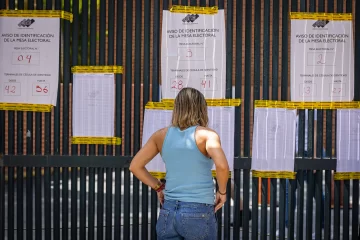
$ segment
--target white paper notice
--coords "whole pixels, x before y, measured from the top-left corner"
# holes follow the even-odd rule
[[[59,48],[60,22],[59,18],[40,18],[6,17],[0,17],[0,85],[1,89],[0,94],[0,102],[14,103],[47,104],[56,105],[58,88],[59,68]]]
[[[360,172],[360,110],[354,109],[338,109],[337,112],[337,161],[337,172]]]
[[[114,137],[114,121],[115,101],[114,74],[85,74],[73,74],[73,136],[78,137]]]
[[[234,151],[234,114],[235,112],[234,107],[208,107],[209,127],[216,131],[219,135],[230,169],[233,169]],[[153,133],[162,128],[166,127],[171,126],[172,110],[166,110],[146,109],[144,116],[144,122],[142,144],[143,147]],[[148,163],[146,167],[148,171],[155,172],[166,172],[165,165],[159,153],[153,160]],[[215,170],[215,166],[213,166],[213,170]]]
[[[185,87],[192,87],[202,92],[207,99],[220,98],[225,98],[225,66],[226,62],[225,55],[225,29],[224,10],[219,10],[217,14],[212,15],[202,14],[194,14],[172,13],[164,9],[163,14],[162,31],[161,66],[162,88],[162,98],[167,99],[174,99],[179,91]]]
[[[351,20],[347,21],[333,20],[317,20],[291,19],[291,101],[300,101],[310,102],[319,101],[331,102],[342,101],[352,101],[354,96],[354,88],[353,37],[352,33],[353,29]]]
[[[295,145],[296,114],[296,110],[291,110],[280,108],[255,108],[254,119],[253,141],[252,148],[252,169],[260,171],[294,171]]]

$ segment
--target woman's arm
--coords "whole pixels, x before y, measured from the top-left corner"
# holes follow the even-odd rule
[[[130,165],[129,169],[140,181],[154,189],[158,186],[159,182],[159,180],[155,178],[149,173],[145,167],[147,163],[149,163],[159,152],[159,150],[156,143],[156,140],[159,136],[159,131],[153,134],[143,148],[141,148],[139,152],[135,155]]]
[[[206,143],[206,150],[209,155],[213,160],[216,168],[216,177],[218,184],[220,193],[224,193],[226,192],[226,188],[229,176],[229,168],[227,160],[223,150],[221,146],[221,144],[219,136],[215,132],[209,131]]]

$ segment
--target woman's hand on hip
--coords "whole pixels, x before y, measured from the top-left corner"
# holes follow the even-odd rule
[[[216,194],[215,212],[218,212],[216,211],[223,207],[224,203],[226,202],[226,197],[227,199],[226,193],[225,195],[221,195],[218,191]]]
[[[161,192],[157,192],[157,194],[159,201],[161,204],[162,206],[164,202],[164,195],[163,191],[159,191]]]

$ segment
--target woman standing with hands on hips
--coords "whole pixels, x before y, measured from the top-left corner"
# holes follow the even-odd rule
[[[217,133],[211,129],[207,127],[208,123],[207,105],[204,97],[198,90],[191,88],[183,88],[178,94],[175,100],[171,126],[159,130],[153,134],[141,150],[136,154],[131,163],[130,170],[138,179],[155,190],[162,205],[157,224],[156,229],[159,240],[174,239],[184,240],[197,239],[217,239],[217,226],[215,212],[223,206],[226,201],[226,189],[229,173],[229,167]],[[145,167],[159,152],[166,166],[166,185],[151,175]],[[211,170],[215,163],[217,177],[218,189],[216,193]]]

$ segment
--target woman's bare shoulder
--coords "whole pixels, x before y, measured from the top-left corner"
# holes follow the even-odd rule
[[[210,128],[206,127],[199,126],[198,128],[197,126],[197,132],[200,136],[208,138],[209,137],[211,137],[218,136],[217,132],[214,130]]]

